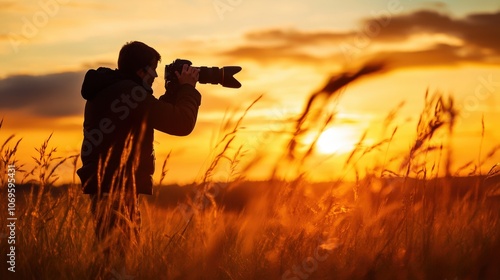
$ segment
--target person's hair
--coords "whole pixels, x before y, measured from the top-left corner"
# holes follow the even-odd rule
[[[137,70],[144,68],[151,64],[153,60],[159,61],[161,60],[161,56],[156,50],[149,46],[141,42],[136,41],[132,41],[125,44],[121,49],[119,53],[118,64],[118,68],[119,70],[129,74],[135,74]]]

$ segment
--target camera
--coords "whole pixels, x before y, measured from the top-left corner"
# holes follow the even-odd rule
[[[217,67],[210,67],[203,66],[199,67],[194,67],[200,70],[199,74],[199,78],[198,82],[202,84],[220,84],[225,87],[232,88],[240,88],[241,86],[240,82],[235,79],[233,75],[241,71],[242,68],[239,66],[226,66],[221,68]],[[192,65],[191,61],[182,59],[177,59],[170,64],[165,66],[165,76],[166,88],[178,86],[178,80],[175,71],[181,73],[184,64]]]

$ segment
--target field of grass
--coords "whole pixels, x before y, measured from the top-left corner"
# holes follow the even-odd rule
[[[314,141],[309,147],[298,149],[298,143],[304,134],[314,129],[324,130],[335,116],[322,114],[321,105],[333,98],[346,85],[363,76],[379,70],[378,66],[368,66],[353,75],[345,74],[331,80],[323,89],[312,95],[302,115],[297,118],[287,144],[272,176],[263,181],[251,181],[244,179],[245,172],[259,163],[260,157],[242,163],[240,149],[231,145],[238,134],[239,120],[233,120],[233,128],[228,130],[214,149],[213,159],[202,180],[186,186],[156,186],[155,195],[141,199],[142,223],[142,245],[126,257],[126,263],[114,264],[105,279],[500,279],[500,197],[497,166],[484,174],[476,171],[465,177],[456,176],[459,170],[452,170],[453,153],[450,148],[434,145],[433,138],[437,133],[452,134],[456,113],[452,99],[426,94],[426,103],[417,126],[414,143],[405,154],[356,170],[366,154],[380,152],[383,156],[390,145],[395,132],[371,146],[358,145],[347,158],[343,167],[332,167],[332,173],[347,167],[357,173],[356,180],[339,179],[331,182],[312,183],[304,175],[304,163],[313,155]],[[0,174],[8,174],[8,164],[16,164],[16,198],[15,273],[8,271],[9,234],[5,228],[1,231],[0,246],[2,257],[0,279],[95,279],[99,262],[106,262],[95,250],[94,226],[90,212],[89,198],[81,193],[78,181],[65,185],[57,185],[58,167],[69,162],[78,167],[78,157],[59,158],[49,139],[38,148],[34,169],[24,170],[23,163],[15,160],[18,139],[10,136],[0,148]],[[240,176],[232,176],[225,182],[215,181],[213,174],[222,161],[229,161]],[[0,220],[7,224],[7,176],[0,178],[2,197]],[[478,170],[483,163],[475,161],[460,168]],[[279,175],[285,168],[294,168],[288,173],[296,174],[285,179]],[[495,148],[486,157],[492,159],[495,155]],[[387,169],[388,160],[397,168]]]

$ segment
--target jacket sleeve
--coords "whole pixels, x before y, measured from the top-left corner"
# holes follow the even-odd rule
[[[154,129],[173,135],[180,136],[185,136],[190,134],[194,128],[196,123],[198,111],[201,101],[201,95],[192,85],[185,84],[180,87],[178,92],[176,101],[173,103],[165,102],[162,95],[159,100],[152,96],[150,97],[152,98],[148,108],[149,114],[149,123],[151,123]]]

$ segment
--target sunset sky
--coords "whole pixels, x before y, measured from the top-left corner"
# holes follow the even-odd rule
[[[197,125],[192,134],[182,138],[156,133],[157,171],[171,150],[167,182],[188,183],[200,178],[210,159],[210,152],[220,136],[220,128],[225,118],[236,112],[236,117],[259,96],[264,96],[248,113],[238,141],[243,144],[249,156],[264,144],[271,155],[283,148],[283,141],[269,141],[270,132],[285,131],[301,111],[309,95],[321,87],[331,75],[354,70],[370,60],[387,61],[388,70],[350,85],[336,102],[334,110],[338,113],[334,123],[320,140],[318,155],[337,154],[327,158],[312,176],[318,179],[330,179],[331,166],[339,163],[332,158],[340,157],[351,149],[366,130],[370,131],[366,144],[375,143],[376,135],[388,113],[404,102],[393,125],[401,125],[391,149],[394,153],[407,151],[415,137],[415,124],[422,109],[426,90],[453,96],[460,114],[453,140],[457,164],[480,158],[500,142],[500,131],[497,127],[500,116],[500,6],[499,0],[455,1],[366,0],[343,1],[325,0],[298,1],[226,0],[146,1],[87,1],[51,0],[23,1],[0,1],[0,116],[4,121],[0,133],[0,144],[11,134],[23,138],[18,153],[19,161],[30,164],[38,146],[53,132],[51,145],[58,148],[59,156],[78,154],[81,145],[84,101],[79,92],[86,70],[103,66],[115,68],[119,50],[128,41],[141,41],[161,52],[162,60],[158,67],[159,76],[153,87],[157,98],[163,94],[163,68],[176,58],[190,59],[197,66],[241,65],[244,69],[236,76],[243,86],[239,90],[212,85],[197,85],[203,96]],[[252,171],[255,178],[265,177],[271,168],[264,161]],[[70,165],[65,167],[61,180],[71,180]],[[484,116],[485,137],[481,140],[481,121]]]

